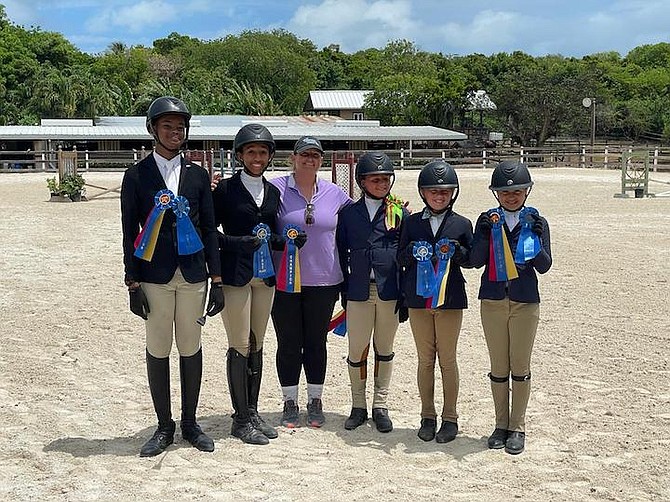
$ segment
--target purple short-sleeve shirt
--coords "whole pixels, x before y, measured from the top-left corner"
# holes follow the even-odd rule
[[[301,284],[305,286],[330,286],[338,284],[343,281],[335,239],[339,210],[353,201],[336,185],[325,180],[317,178],[317,189],[311,201],[314,206],[314,223],[310,225],[305,225],[305,212],[307,201],[296,187],[293,175],[289,175],[269,180],[279,189],[281,196],[278,217],[278,228],[283,229],[287,224],[298,225],[307,235],[307,242],[299,252],[300,262]],[[282,253],[274,253],[275,269],[278,270]]]

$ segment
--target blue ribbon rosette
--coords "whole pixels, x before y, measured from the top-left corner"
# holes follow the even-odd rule
[[[434,289],[435,276],[431,260],[433,253],[433,247],[428,241],[417,241],[413,247],[413,257],[417,260],[416,285],[416,295],[426,298],[431,297]]]
[[[204,246],[189,216],[190,206],[187,198],[183,196],[176,196],[173,201],[172,205],[172,209],[177,218],[176,226],[177,234],[177,249],[179,255],[188,255],[196,253],[204,248]]]
[[[261,241],[260,247],[254,252],[253,261],[253,276],[259,278],[263,279],[274,276],[275,274],[268,243],[271,235],[271,231],[268,225],[263,223],[260,223],[253,228],[252,233],[255,236]]]
[[[534,215],[539,217],[539,212],[534,207],[524,207],[519,214],[519,222],[521,225],[521,229],[515,253],[515,263],[522,264],[534,258],[540,252],[541,246],[539,236],[532,231],[532,226],[535,220]]]
[[[455,252],[455,245],[448,239],[445,238],[438,241],[435,246],[435,253],[438,260],[435,278],[434,290],[432,295],[431,308],[436,308],[444,304],[446,300],[446,291],[448,276],[450,268],[450,260]]]

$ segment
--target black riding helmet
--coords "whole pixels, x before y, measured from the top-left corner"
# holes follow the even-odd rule
[[[242,161],[237,158],[237,153],[241,152],[244,145],[252,143],[260,143],[268,146],[270,154],[268,165],[265,166],[265,170],[271,162],[276,149],[275,142],[272,135],[268,129],[261,124],[255,123],[247,124],[240,128],[234,139],[233,149],[235,153],[235,161],[241,164],[247,174],[252,175],[244,165]]]
[[[494,196],[500,205],[505,209],[502,205],[496,192],[503,191],[511,191],[527,189],[523,204],[524,206],[533,184],[530,173],[526,165],[516,161],[503,161],[498,164],[493,171],[489,188],[493,192]]]
[[[147,131],[152,135],[156,142],[160,143],[157,132],[154,127],[156,120],[160,117],[169,114],[174,114],[182,116],[185,121],[185,128],[186,128],[184,140],[182,146],[188,141],[190,119],[192,115],[183,101],[173,96],[164,96],[156,99],[151,103],[147,111],[146,124]]]
[[[364,177],[375,174],[386,174],[391,175],[391,182],[388,191],[385,196],[390,192],[395,180],[393,164],[389,156],[382,152],[367,152],[360,157],[355,169],[355,178],[358,185],[370,198],[377,199],[364,189],[361,182]]]
[[[489,189],[493,191],[510,191],[532,187],[533,183],[529,170],[524,164],[516,161],[503,161],[494,168],[491,179],[491,183]]]
[[[446,189],[453,188],[454,190],[451,201],[443,210],[438,212],[438,214],[448,210],[452,208],[459,194],[459,183],[457,175],[453,167],[448,163],[442,160],[433,160],[425,165],[421,170],[418,179],[418,184],[419,194],[426,205],[428,205],[421,191],[423,189]]]

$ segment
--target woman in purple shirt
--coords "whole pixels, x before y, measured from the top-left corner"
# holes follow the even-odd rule
[[[306,135],[296,142],[292,159],[294,170],[293,174],[270,180],[280,190],[281,198],[277,225],[281,229],[290,224],[298,227],[308,235],[306,243],[299,252],[301,291],[296,293],[277,290],[272,311],[272,318],[278,342],[276,363],[284,401],[282,425],[291,428],[299,426],[298,387],[303,366],[307,382],[308,412],[307,424],[313,427],[321,427],[325,420],[322,409],[322,394],[327,362],[326,338],[328,327],[343,279],[335,241],[335,233],[340,209],[353,201],[337,185],[318,178],[317,174],[323,160],[323,149],[318,139]],[[277,253],[275,263],[276,270],[281,269]]]

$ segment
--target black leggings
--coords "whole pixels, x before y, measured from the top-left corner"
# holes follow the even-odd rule
[[[300,293],[276,292],[271,315],[277,337],[278,346],[276,360],[278,375],[282,387],[298,385],[302,368],[304,366],[307,383],[323,384],[325,379],[327,358],[326,341],[328,327],[340,289],[339,285],[332,286],[303,286]]]

